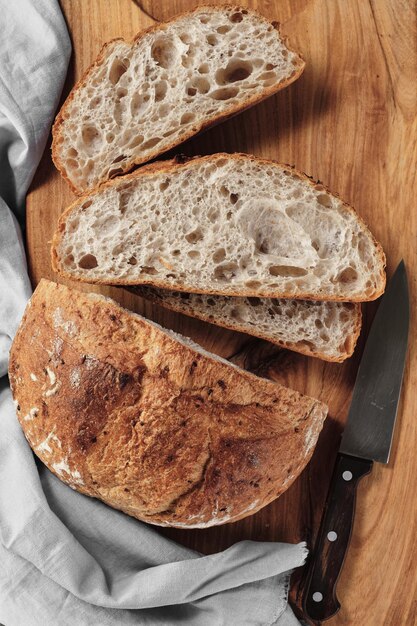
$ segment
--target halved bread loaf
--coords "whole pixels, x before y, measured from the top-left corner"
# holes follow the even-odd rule
[[[311,456],[328,409],[322,403],[275,383],[255,376],[202,349],[191,341],[125,310],[109,299],[93,294],[87,294],[42,280],[29,303],[11,349],[9,375],[20,422],[31,447],[48,468],[71,487],[149,523],[190,528],[209,526],[236,520],[254,513],[280,495],[295,480]]]
[[[361,304],[338,302],[319,302],[298,300],[249,297],[245,298],[189,293],[158,289],[147,286],[138,286],[130,289],[140,296],[171,310],[234,330],[250,334],[269,341],[290,350],[329,361],[341,362],[352,355],[361,329]]]
[[[298,78],[304,69],[303,60],[285,44],[278,30],[278,26],[252,11],[234,6],[212,7],[199,8],[138,34],[131,44],[119,38],[108,43],[80,82],[75,86],[57,117],[53,130],[52,156],[55,164],[75,192],[79,193],[151,159],[207,127],[243,110],[278,91]]]
[[[383,292],[385,284],[384,253],[356,212],[324,188],[290,167],[242,154],[217,154],[180,163],[169,161],[148,165],[125,177],[111,181],[76,201],[62,215],[53,239],[52,252],[52,267],[64,276],[82,281],[126,285],[145,284],[182,291],[227,295],[275,297],[322,300],[361,301],[375,299]]]

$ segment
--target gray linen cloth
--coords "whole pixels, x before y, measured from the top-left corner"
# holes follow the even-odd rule
[[[303,564],[306,554],[305,545],[243,541],[218,554],[203,556],[164,538],[153,528],[71,490],[51,474],[32,454],[17,420],[6,375],[9,349],[31,291],[18,221],[23,224],[25,195],[43,151],[63,84],[71,49],[64,20],[56,0],[0,0],[0,377],[0,562],[0,622],[6,626],[64,626],[144,624],[191,624],[195,626],[294,625],[298,623],[287,603],[288,580],[292,569]]]

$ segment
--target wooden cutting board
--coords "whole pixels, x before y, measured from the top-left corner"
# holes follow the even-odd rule
[[[376,465],[371,475],[363,479],[359,489],[355,524],[351,545],[337,591],[343,609],[330,621],[331,625],[392,626],[417,624],[417,572],[416,568],[417,504],[415,483],[417,472],[416,331],[415,320],[417,262],[416,173],[417,90],[416,7],[412,0],[255,0],[246,4],[283,24],[283,30],[308,62],[304,75],[294,85],[263,103],[181,146],[180,151],[189,155],[228,151],[243,151],[289,163],[320,180],[357,208],[387,252],[389,276],[402,257],[407,264],[412,302],[412,327],[405,383],[391,460],[388,466]],[[156,530],[203,553],[216,552],[241,539],[314,542],[343,425],[345,421],[366,330],[376,305],[365,306],[365,326],[355,356],[343,365],[329,364],[273,348],[267,343],[162,310],[121,289],[93,288],[113,297],[122,304],[188,336],[214,352],[326,402],[331,410],[311,463],[288,491],[278,500],[254,516],[234,524],[208,530]],[[67,93],[107,40],[120,35],[128,39],[150,24],[192,7],[188,1],[147,0],[140,6],[129,0],[61,0],[72,40],[74,51],[63,96]],[[57,280],[50,268],[49,242],[60,213],[74,198],[52,165],[48,145],[27,201],[27,242],[30,271],[34,287],[42,276]],[[291,597],[294,604],[299,606],[303,571],[294,574]]]

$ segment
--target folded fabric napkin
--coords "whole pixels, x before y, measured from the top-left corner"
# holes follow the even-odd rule
[[[153,528],[71,490],[51,474],[32,454],[17,420],[6,375],[9,348],[31,291],[18,221],[24,222],[24,198],[44,148],[63,84],[71,49],[65,23],[56,0],[0,0],[1,21],[0,52],[0,374],[0,549],[0,622],[6,626],[64,626],[144,624],[191,624],[195,626],[294,625],[298,623],[286,602],[290,570],[304,563],[306,546],[244,541],[218,554],[203,556],[164,538]]]

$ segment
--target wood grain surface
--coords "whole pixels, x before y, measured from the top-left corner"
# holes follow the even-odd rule
[[[325,183],[359,211],[387,252],[389,276],[403,256],[408,269],[412,304],[412,324],[403,395],[390,465],[377,465],[359,487],[356,517],[351,545],[337,591],[343,608],[329,623],[333,626],[411,626],[417,624],[417,497],[415,489],[417,428],[417,327],[415,321],[417,293],[417,214],[416,210],[417,120],[417,8],[413,0],[259,0],[243,3],[282,23],[283,31],[308,62],[305,73],[294,85],[266,101],[181,146],[180,151],[188,155],[212,153],[218,151],[245,151],[291,164]],[[259,373],[317,397],[329,404],[330,414],[311,463],[289,490],[278,500],[254,516],[237,523],[207,530],[157,530],[174,539],[204,553],[216,552],[241,539],[314,542],[350,398],[366,331],[376,306],[372,304],[365,307],[365,325],[355,356],[343,365],[326,363],[280,350],[264,342],[162,310],[119,288],[93,289],[110,295],[122,304],[188,336],[213,351]],[[128,39],[150,24],[192,7],[189,1],[146,0],[140,5],[131,0],[61,0],[72,39],[74,52],[64,90],[64,98],[106,40],[120,35]],[[27,201],[27,247],[33,286],[43,277],[55,279],[50,266],[49,243],[59,215],[72,199],[72,193],[53,167],[48,144]],[[290,600],[299,609],[303,574],[302,568],[294,574]]]

